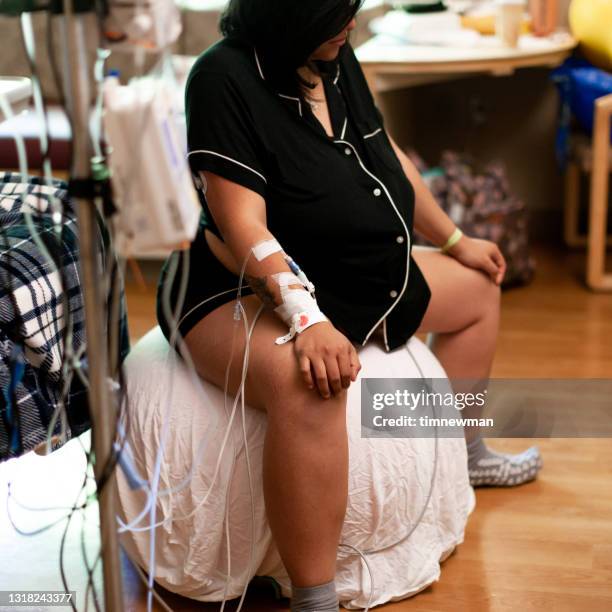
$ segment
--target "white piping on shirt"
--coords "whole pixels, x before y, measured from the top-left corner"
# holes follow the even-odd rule
[[[298,98],[282,94],[277,92],[277,96],[297,102],[298,106],[299,117],[302,117],[302,107],[300,99]],[[264,75],[262,69],[258,54],[256,48],[253,48],[256,65],[260,76],[264,81],[266,80]]]
[[[335,140],[335,144],[343,144],[349,146],[353,151],[360,165],[365,172],[381,186],[391,203],[393,208],[401,222],[406,233],[408,253],[410,253],[410,249],[411,241],[408,229],[391,196],[385,184],[367,169],[363,163],[356,149],[350,142],[342,140]],[[361,346],[365,345],[370,336],[378,326],[393,309],[399,301],[406,289],[409,275],[410,263],[409,255],[406,262],[406,272],[402,288],[395,300],[383,315],[379,319],[368,333]]]
[[[265,81],[265,77],[262,70],[258,55],[255,47],[254,49],[253,47],[256,64],[260,75],[263,81],[264,79]]]
[[[333,84],[336,88],[341,95],[341,91],[337,83],[340,75],[340,66],[338,63],[336,75],[333,81]],[[342,130],[340,136],[341,139],[344,139],[347,127],[347,122],[348,118],[345,114],[345,117]]]
[[[340,75],[340,66],[338,63],[337,68],[337,72],[335,77],[333,81],[333,84],[336,85]]]
[[[389,352],[389,348],[387,334],[387,321],[386,316],[383,322],[383,335],[385,347],[387,351],[388,352]]]
[[[299,104],[298,105],[299,116],[302,117],[302,109],[301,102],[298,98],[278,93],[277,95],[280,97],[291,100],[295,101]]]
[[[222,154],[209,150],[195,150],[189,152],[187,157],[197,153],[202,153],[217,156],[232,162],[248,170],[255,174],[259,177],[267,184],[266,178],[260,173],[249,166],[232,158]]]
[[[372,137],[382,131],[382,128],[380,127],[368,134],[363,136],[363,139],[367,139]]]

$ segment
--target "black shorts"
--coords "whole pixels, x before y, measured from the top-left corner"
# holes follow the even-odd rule
[[[187,287],[183,304],[179,312],[175,314],[185,259],[185,253],[177,251],[173,252],[164,264],[159,281],[157,293],[157,317],[161,330],[169,341],[172,327],[164,312],[163,302],[165,291],[170,291],[169,300],[170,309],[179,322],[178,329],[183,338],[190,330],[208,314],[220,306],[237,298],[238,293],[239,277],[225,268],[211,251],[205,238],[203,228],[201,228],[186,255],[189,264]],[[242,296],[254,293],[247,282],[243,280]],[[178,261],[173,280],[169,278],[169,273]]]

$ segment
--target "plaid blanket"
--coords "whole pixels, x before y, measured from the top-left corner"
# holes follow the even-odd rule
[[[65,343],[69,341],[74,355],[82,355],[82,370],[86,373],[85,328],[83,298],[80,285],[79,250],[76,214],[68,198],[65,183],[57,180],[50,185],[33,176],[23,183],[20,174],[0,173],[0,461],[27,452],[47,439],[49,426],[54,414],[63,401],[68,423],[67,438],[78,435],[90,427],[86,390],[79,376],[70,377],[64,363]],[[129,349],[123,289],[120,298],[119,337],[119,361],[123,360]],[[100,221],[101,265],[105,265],[108,246],[108,237]],[[61,235],[57,236],[53,215],[55,201],[61,205],[62,215]],[[25,210],[30,211],[39,241],[35,240],[26,221]],[[61,419],[57,419],[52,434],[61,432]]]

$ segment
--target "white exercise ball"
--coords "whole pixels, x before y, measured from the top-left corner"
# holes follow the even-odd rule
[[[163,588],[200,601],[216,601],[239,596],[254,574],[274,577],[285,596],[290,596],[290,582],[271,535],[266,518],[262,486],[262,455],[267,415],[246,406],[244,422],[251,466],[255,525],[251,525],[251,501],[240,410],[235,416],[212,490],[211,485],[228,422],[222,390],[198,378],[170,348],[158,327],[138,342],[126,361],[129,418],[128,439],[135,469],[144,480],[154,481],[158,451],[163,440],[163,458],[159,464],[159,494],[155,506],[155,522],[162,523],[155,531],[155,579]],[[349,496],[341,542],[368,554],[367,559],[373,582],[361,557],[351,547],[338,548],[336,583],[341,603],[348,608],[360,608],[412,596],[439,578],[441,561],[462,541],[467,518],[475,503],[468,477],[464,439],[361,438],[360,379],[349,387],[347,413],[349,444]],[[360,350],[361,378],[445,378],[444,370],[429,349],[415,337],[406,346],[389,353],[373,342]],[[118,470],[118,484],[121,518],[134,529],[124,530],[121,541],[132,559],[148,571],[150,560],[150,512],[136,523],[148,503],[146,489],[132,489],[122,470]],[[231,577],[226,581],[228,558],[231,562]],[[404,538],[418,522],[409,538]]]

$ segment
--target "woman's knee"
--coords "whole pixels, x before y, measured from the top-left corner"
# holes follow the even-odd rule
[[[501,297],[501,291],[500,286],[496,284],[486,275],[480,271],[471,269],[467,272],[469,277],[467,290],[472,297],[476,313],[478,313],[478,319],[499,312]]]
[[[501,289],[500,285],[496,284],[485,276],[485,287],[482,292],[484,305],[488,312],[497,314],[499,312],[501,301]]]
[[[346,414],[347,393],[344,389],[327,399],[322,398],[317,389],[310,389],[306,384],[299,369],[297,361],[292,354],[293,359],[286,361],[282,367],[268,368],[260,393],[268,416],[268,420],[288,428],[296,428],[305,433],[310,433],[316,435],[326,435],[345,426]]]
[[[312,448],[329,451],[333,448],[343,448],[346,444],[347,439],[346,418],[346,392],[344,391],[328,399],[323,399],[314,392],[308,397],[298,396],[286,398],[286,401],[274,402],[268,409],[268,426],[278,432],[282,432],[288,439],[297,440],[304,444],[310,444]]]
[[[343,390],[327,399],[323,398],[316,389],[310,389],[302,377],[297,360],[291,352],[285,359],[273,360],[265,365],[262,372],[260,368],[252,369],[250,383],[268,416],[268,426],[279,428],[290,434],[305,436],[311,436],[315,439],[332,439],[342,435],[346,426],[346,414],[347,392]],[[286,346],[281,348],[292,348]]]

